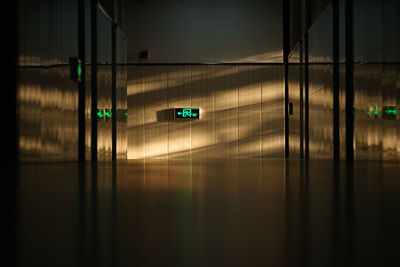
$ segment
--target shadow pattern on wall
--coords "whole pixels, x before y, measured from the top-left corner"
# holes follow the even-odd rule
[[[24,0],[19,3],[20,7],[17,12],[18,20],[18,46],[17,73],[18,77],[17,92],[17,113],[19,133],[19,148],[20,160],[76,160],[78,153],[78,96],[77,83],[70,79],[69,57],[77,55],[77,3],[69,1],[51,1],[47,0],[37,1],[30,1]]]
[[[284,141],[284,116],[283,65],[279,64],[263,65],[232,65],[128,65],[128,159],[165,158],[236,158],[283,157]],[[163,110],[184,107],[200,108],[200,119],[194,121],[174,122],[176,121],[157,121],[157,112]]]

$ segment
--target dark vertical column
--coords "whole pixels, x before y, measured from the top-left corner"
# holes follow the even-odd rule
[[[300,100],[299,98],[300,104],[300,159],[304,159],[304,126],[303,128],[304,122],[304,109],[303,100],[304,102],[303,95],[303,43],[301,43],[300,48],[300,53],[299,72],[299,88]]]
[[[346,161],[354,161],[354,150],[353,146],[354,130],[354,94],[353,71],[354,73],[353,64],[353,0],[346,0],[345,9],[345,39],[346,62],[345,66],[346,84],[346,148]]]
[[[288,63],[288,58],[290,51],[290,0],[283,0],[282,5],[283,14],[282,18],[283,26],[283,59],[285,68],[284,73],[285,85],[284,89],[285,121],[285,158],[289,158],[289,114],[288,110],[289,98],[288,73],[289,64]]]
[[[94,163],[97,161],[97,103],[97,16],[98,0],[91,0],[91,65],[91,96],[92,94],[91,112],[91,159]]]
[[[3,117],[3,125],[6,127],[2,131],[3,140],[5,140],[2,145],[1,162],[4,163],[15,163],[18,159],[18,134],[17,85],[18,67],[17,69],[18,51],[18,32],[17,3],[18,1],[10,1],[13,3],[8,3],[8,0],[4,7],[4,9],[8,16],[3,16],[2,21],[4,26],[3,29],[3,52],[4,50],[3,57],[5,60],[4,64],[5,68],[2,72],[2,86],[4,90],[2,90],[2,105],[3,105],[2,109],[5,113]],[[10,168],[12,166],[7,164]]]
[[[85,121],[85,91],[86,87],[85,78],[85,59],[86,55],[85,52],[86,48],[85,39],[86,39],[85,32],[85,0],[78,0],[78,56],[81,61],[81,69],[82,67],[81,79],[78,84],[78,162],[85,162],[85,146],[86,148],[85,139],[86,126]]]
[[[117,79],[116,74],[117,76],[116,65],[116,52],[117,48],[116,43],[116,39],[117,23],[113,23],[112,28],[112,160],[116,162],[117,156],[117,116],[116,97],[117,99],[116,92],[117,88],[116,87]]]
[[[340,134],[339,127],[340,127],[339,123],[340,119],[339,92],[339,48],[339,0],[333,0],[332,5],[333,3],[333,146],[334,160],[337,161],[340,159]]]
[[[304,37],[304,114],[304,124],[305,152],[305,159],[309,159],[309,63],[308,58],[309,60],[308,37],[308,30],[311,26],[310,11],[310,0],[305,0],[305,15],[304,13],[306,31]]]
[[[3,175],[2,178],[7,181],[3,187],[3,193],[6,199],[6,214],[2,216],[6,222],[6,226],[4,230],[8,244],[6,247],[5,260],[9,262],[9,266],[18,266],[18,247],[19,231],[18,226],[20,221],[18,209],[19,205],[19,170],[18,166],[19,154],[19,149],[18,110],[17,97],[18,75],[17,68],[18,52],[18,26],[19,20],[18,15],[19,1],[7,1],[3,3],[3,8],[7,13],[8,16],[2,16],[3,28],[3,34],[5,37],[3,40],[3,51],[5,51],[6,69],[4,72],[3,81],[4,90],[2,90],[3,102],[5,112],[5,116],[3,116],[5,128],[3,132],[4,137],[3,148],[1,155],[1,163]]]
[[[12,32],[12,39],[14,42],[12,49],[10,49],[12,57],[13,62],[11,66],[12,66],[11,84],[10,91],[14,93],[12,93],[12,108],[11,106],[10,111],[12,110],[12,118],[13,123],[9,124],[12,125],[12,129],[11,134],[13,135],[10,140],[13,147],[13,150],[11,158],[13,162],[17,162],[19,159],[19,129],[17,111],[18,106],[17,101],[17,94],[18,74],[16,65],[18,58],[19,52],[18,54],[19,49],[18,46],[19,42],[18,33],[18,18],[17,14],[18,6],[16,3],[12,3],[11,10],[13,25],[11,28]]]
[[[304,95],[304,112],[305,112],[304,116],[305,116],[304,121],[305,127],[304,125],[305,143],[305,159],[309,159],[309,74],[308,53],[308,33],[306,33],[304,37]]]

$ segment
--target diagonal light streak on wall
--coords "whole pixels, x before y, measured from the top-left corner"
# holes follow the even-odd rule
[[[173,158],[237,158],[282,157],[284,145],[283,138],[284,134],[283,113],[283,65],[275,64],[273,65],[151,65],[145,66],[128,65],[128,159]],[[201,119],[189,122],[157,121],[157,111],[178,107],[195,107],[201,109]]]

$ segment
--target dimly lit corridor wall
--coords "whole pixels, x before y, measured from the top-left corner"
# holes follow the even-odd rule
[[[161,158],[236,158],[283,157],[284,143],[284,72],[282,53],[282,13],[281,0],[261,1],[256,0],[242,1],[175,1],[153,0],[151,1],[126,1],[125,20],[128,43],[127,49],[128,87],[128,159]],[[184,107],[200,108],[200,119],[191,121],[176,121],[163,119],[160,115],[173,108],[186,108]],[[147,51],[149,56],[145,59],[139,57],[140,51]]]
[[[293,28],[291,34],[301,40],[295,39],[289,59],[289,102],[293,103],[294,113],[289,116],[289,156],[296,159],[307,153],[307,137],[309,146],[308,153],[309,159],[334,159],[335,131],[337,135],[338,159],[346,160],[346,148],[350,148],[355,160],[400,160],[400,126],[399,115],[400,99],[399,66],[400,58],[399,53],[400,19],[398,12],[400,5],[398,1],[359,0],[349,1],[339,0],[330,2],[314,0],[309,2],[309,9],[297,10],[302,15],[298,15],[305,24],[309,23],[305,29]],[[335,86],[338,93],[337,121],[338,125],[335,130],[335,108],[334,104]],[[350,128],[348,123],[355,125],[352,140],[346,140]],[[389,114],[386,112],[389,107],[398,111]],[[354,105],[351,99],[354,93]],[[335,74],[335,63],[338,69]],[[299,18],[294,16],[291,20]],[[335,18],[335,6],[337,11]]]
[[[303,75],[304,68],[302,64],[302,57],[303,57],[301,45],[298,45],[292,52],[289,57],[289,62],[290,66],[288,74],[289,92],[288,97],[293,106],[293,113],[289,117],[289,157],[298,159],[304,157],[304,85],[303,87],[304,73]]]
[[[18,11],[19,25],[19,55],[17,64],[19,81],[17,88],[19,130],[20,134],[19,139],[20,156],[21,160],[27,159],[31,160],[42,159],[71,160],[77,158],[78,140],[78,94],[76,81],[70,80],[69,57],[77,55],[78,44],[77,39],[77,4],[73,1],[20,1],[20,7]]]
[[[115,21],[103,8],[97,6],[97,42],[96,77],[97,107],[92,107],[92,40],[91,1],[40,0],[36,2],[20,0],[18,12],[17,110],[20,160],[77,160],[79,134],[78,105],[78,82],[70,80],[69,58],[78,56],[78,3],[85,3],[85,87],[85,137],[86,159],[90,160],[92,129],[97,128],[98,159],[111,160],[112,120],[104,118],[92,124],[95,112],[112,108],[112,86],[117,88],[117,157],[123,159],[127,155],[134,159],[196,156],[201,157],[281,157],[284,145],[284,91],[285,69],[282,63],[282,15],[268,16],[271,12],[281,11],[280,0],[272,1],[265,15],[262,10],[269,6],[257,1],[226,6],[227,2],[205,1],[201,3],[164,1],[126,3],[126,9],[121,11],[126,19],[127,39],[120,29],[116,32],[117,62],[113,62],[112,46]],[[288,59],[288,102],[293,103],[294,112],[288,119],[288,149],[290,158],[332,159],[340,148],[339,158],[343,160],[350,154],[357,160],[400,160],[400,125],[398,111],[400,105],[399,62],[399,2],[394,0],[383,1],[373,0],[334,1],[316,0],[298,2],[286,0],[292,4],[292,13],[298,11],[289,23],[292,27],[290,42],[291,53]],[[159,112],[176,107],[201,108],[201,120],[180,122],[160,120]],[[129,16],[131,11],[158,14],[161,17]],[[144,50],[151,52],[148,61],[139,62],[138,52]],[[338,108],[334,105],[335,91],[339,91]],[[345,6],[352,2],[354,7],[347,15]],[[347,135],[350,131],[349,122],[354,124],[354,134]],[[354,93],[354,103],[345,98]],[[387,112],[387,108],[396,108],[396,114]],[[337,19],[334,11],[335,4],[339,6]],[[137,19],[143,20],[143,24],[138,24]],[[125,92],[128,85],[128,100]],[[206,30],[215,25],[212,31]]]
[[[126,34],[129,40],[128,53],[128,63],[139,63],[138,55],[140,51],[149,51],[150,55],[148,62],[157,63],[216,63],[220,62],[251,63],[282,62],[282,17],[281,0],[270,0],[266,1],[254,0],[162,0],[134,1],[126,0],[125,10],[126,26]]]
[[[308,81],[309,89],[309,151],[310,159],[333,159],[333,53],[333,25],[332,7],[329,7],[321,16],[309,32],[308,37],[308,41],[309,45],[308,49],[309,77]]]
[[[128,159],[171,158],[236,158],[283,157],[284,144],[283,79],[283,64],[247,65],[230,65],[128,65]],[[191,121],[162,121],[157,116],[157,112],[164,110],[179,107],[200,108],[200,119]]]
[[[84,93],[82,98],[85,104],[80,113],[84,115],[82,128],[86,161],[90,159],[92,130],[91,125],[93,118],[97,123],[97,141],[98,159],[103,160],[111,160],[112,146],[112,118],[96,119],[96,112],[91,112],[93,82],[92,75],[92,33],[94,28],[96,33],[97,56],[96,63],[97,74],[95,78],[97,95],[97,107],[103,110],[112,108],[112,93],[115,87],[116,101],[117,148],[117,157],[125,160],[127,147],[126,134],[126,51],[127,39],[119,27],[117,21],[99,4],[90,0],[75,1],[59,0],[46,0],[36,1],[20,0],[18,7],[18,41],[19,45],[17,67],[18,76],[17,93],[17,113],[19,129],[19,148],[20,160],[24,161],[39,160],[77,160],[79,143],[79,90]],[[80,81],[71,79],[70,58],[77,58],[82,49],[84,53],[80,59],[82,63],[81,67],[82,75]],[[96,9],[96,29],[92,25],[92,7]],[[84,17],[79,23],[79,15]],[[79,39],[80,31],[84,35]],[[78,15],[80,9],[84,14]],[[113,51],[115,51],[114,61],[113,65]],[[114,74],[112,66],[116,66]],[[113,84],[113,77],[115,77],[115,86]],[[107,1],[108,7],[112,1]],[[115,40],[112,39],[115,32]]]
[[[363,160],[400,160],[400,122],[398,113],[394,118],[385,118],[384,107],[391,106],[400,107],[400,27],[400,18],[399,14],[400,2],[395,0],[380,1],[376,0],[354,0],[354,83],[355,131],[354,136],[355,158]]]
[[[116,97],[116,107],[117,111],[116,118],[116,133],[117,159],[127,159],[127,64],[126,66],[127,58],[127,40],[125,34],[118,28],[116,31]]]

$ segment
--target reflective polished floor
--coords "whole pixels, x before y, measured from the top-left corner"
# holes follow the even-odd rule
[[[24,163],[19,166],[19,177],[17,181],[15,237],[16,249],[15,258],[18,266],[400,266],[400,164],[393,162],[358,162],[354,164],[338,163],[327,161],[287,161],[280,159],[260,160],[224,160],[216,161],[176,160],[134,161],[80,165],[76,163]]]

